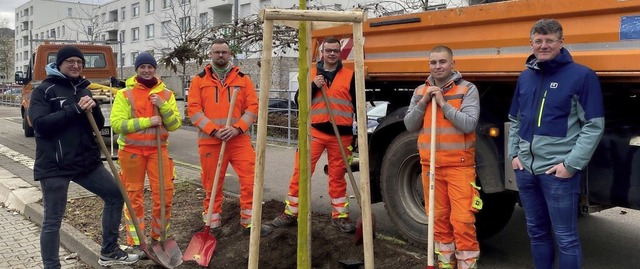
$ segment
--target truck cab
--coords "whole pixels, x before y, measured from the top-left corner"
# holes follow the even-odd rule
[[[72,44],[82,51],[85,59],[84,67],[81,75],[85,78],[92,82],[88,89],[92,91],[94,100],[99,104],[105,119],[105,125],[101,131],[101,135],[111,141],[113,137],[110,126],[109,117],[111,109],[111,104],[118,89],[109,86],[110,78],[117,76],[116,65],[111,47],[110,46],[91,44]],[[36,87],[46,78],[45,67],[48,64],[55,61],[58,50],[68,44],[58,43],[53,44],[47,42],[38,46],[32,55],[28,69],[21,80],[23,86],[21,107],[24,135],[27,137],[34,137],[34,131],[27,113],[29,107],[31,92]],[[17,80],[18,74],[15,75]]]

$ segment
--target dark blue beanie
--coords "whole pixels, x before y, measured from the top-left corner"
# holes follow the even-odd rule
[[[153,66],[155,68],[157,67],[157,63],[155,59],[150,53],[146,52],[141,52],[137,57],[135,61],[134,68],[135,66],[134,70],[137,70],[138,67],[143,64],[149,64]]]

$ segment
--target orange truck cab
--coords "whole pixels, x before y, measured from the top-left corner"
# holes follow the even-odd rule
[[[574,61],[593,69],[599,77],[604,98],[606,127],[604,135],[584,174],[580,202],[581,213],[588,213],[616,206],[640,210],[640,96],[640,0],[603,0],[595,1],[573,0],[518,0],[368,19],[364,24],[364,67],[366,94],[368,101],[388,101],[386,115],[376,120],[380,123],[369,135],[371,202],[384,202],[386,210],[398,231],[409,241],[418,244],[426,244],[427,221],[421,183],[421,168],[416,144],[417,132],[407,132],[403,122],[413,90],[429,76],[428,51],[437,45],[446,45],[453,49],[456,70],[478,87],[481,99],[481,116],[476,132],[476,158],[477,184],[482,186],[483,209],[477,215],[476,224],[480,240],[500,231],[508,223],[517,200],[517,188],[509,160],[505,160],[509,121],[507,116],[518,76],[525,68],[525,61],[531,53],[529,31],[536,21],[543,18],[557,18],[564,27],[564,45],[572,54]],[[315,59],[319,54],[319,46],[324,38],[332,36],[343,39],[341,56],[346,67],[353,68],[352,25],[342,25],[312,31]]]
[[[105,126],[101,131],[101,135],[108,137],[112,136],[109,120],[112,100],[118,89],[107,86],[111,78],[117,76],[116,65],[111,46],[90,44],[72,44],[83,52],[85,60],[85,65],[81,75],[92,82],[89,88],[93,94],[93,98],[98,102],[105,117]],[[47,42],[37,47],[30,61],[29,68],[24,77],[19,80],[23,85],[22,95],[21,112],[23,123],[24,135],[27,137],[34,137],[34,131],[28,116],[29,103],[32,90],[46,78],[45,67],[48,64],[55,61],[58,50],[67,44],[60,43],[52,44]]]

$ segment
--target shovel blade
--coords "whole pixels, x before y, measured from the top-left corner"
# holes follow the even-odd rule
[[[155,255],[164,267],[169,268],[174,268],[182,264],[182,260],[183,256],[177,244],[174,239],[168,239],[163,242],[154,242],[152,245],[152,249]]]
[[[216,246],[217,241],[215,237],[209,233],[209,229],[205,229],[205,231],[196,233],[192,238],[185,251],[183,258],[184,261],[188,261],[191,260],[196,261],[200,265],[205,267],[208,266]]]
[[[357,221],[354,241],[356,245],[360,245],[363,244],[363,228],[362,217],[359,217]],[[375,219],[374,215],[372,213],[371,218],[372,222],[373,238],[375,239],[376,222]]]

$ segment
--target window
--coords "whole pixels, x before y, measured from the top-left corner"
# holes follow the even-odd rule
[[[68,8],[67,11],[67,16],[70,17],[72,16],[72,8]]]
[[[125,19],[126,9],[127,8],[123,7],[121,9],[121,21],[124,21]]]
[[[145,26],[146,30],[146,38],[149,39],[154,38],[154,24],[150,24]]]
[[[56,31],[55,29],[51,29],[50,32],[50,36],[55,39],[56,37]]]
[[[170,34],[170,21],[166,21],[162,22],[162,36],[169,36]]]
[[[137,28],[132,28],[132,41],[138,41],[139,39],[139,28],[135,27]]]
[[[180,0],[181,5],[185,5],[190,4],[191,1],[189,0]]]
[[[155,0],[145,0],[146,8],[146,13],[150,13],[154,12],[155,4]]]
[[[183,32],[190,31],[191,24],[190,21],[190,16],[186,16],[179,19],[179,23],[180,31]]]
[[[131,62],[133,66],[133,63],[135,63],[135,61],[139,53],[140,52],[132,52],[131,55]]]
[[[119,41],[124,42],[125,42],[125,30],[121,30],[119,34]]]
[[[172,0],[163,0],[163,9],[171,8],[173,6],[172,4]]]
[[[134,3],[136,4],[132,4],[132,17],[138,17],[140,13],[140,10],[139,3]]]
[[[38,39],[38,35],[36,32],[35,37],[35,39]],[[16,47],[19,47],[17,45],[16,43]],[[18,42],[17,40],[16,42]]]
[[[93,27],[91,26],[87,26],[87,35],[92,36],[93,34]]]
[[[199,25],[201,29],[205,29],[208,23],[208,13],[200,13],[199,16]]]
[[[61,36],[65,37],[64,36],[66,35],[65,30],[65,26],[62,26],[61,29]]]

